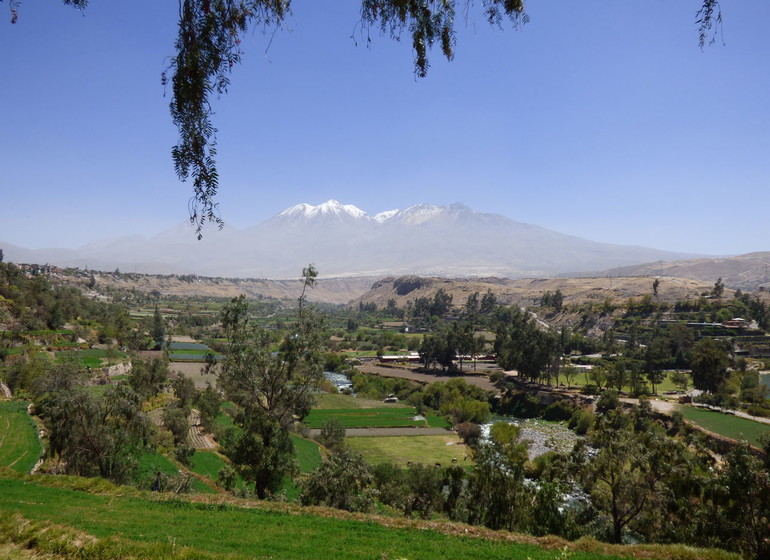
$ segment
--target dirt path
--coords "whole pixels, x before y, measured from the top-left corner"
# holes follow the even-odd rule
[[[674,412],[679,409],[679,404],[668,401],[665,401],[657,399],[650,399],[649,401],[652,409],[663,414],[670,415]],[[631,398],[621,398],[620,401],[637,406],[639,405],[639,399]]]
[[[454,374],[448,374],[439,372],[435,373],[419,373],[409,369],[390,367],[368,364],[362,364],[356,368],[363,373],[375,374],[387,377],[402,378],[424,383],[431,383],[437,381],[445,382],[451,379],[461,378],[468,383],[490,391],[497,391],[497,389],[484,373],[477,373],[475,374],[467,372]]]
[[[416,427],[412,428],[408,427],[402,428],[346,428],[345,433],[346,437],[363,437],[386,436],[415,436],[444,435],[453,433],[444,428]],[[320,435],[320,429],[310,429],[309,433],[312,438]]]

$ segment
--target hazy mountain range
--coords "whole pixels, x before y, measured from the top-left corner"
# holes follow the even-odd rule
[[[320,205],[298,204],[255,226],[240,230],[226,227],[223,231],[209,230],[201,241],[196,240],[191,226],[185,223],[149,238],[138,235],[97,241],[77,249],[50,249],[30,250],[0,242],[7,261],[35,263],[129,272],[180,274],[250,278],[295,278],[308,263],[314,263],[323,276],[367,276],[412,274],[466,277],[496,276],[511,277],[535,277],[600,270],[649,262],[687,259],[697,255],[670,252],[648,248],[599,243],[515,221],[498,214],[477,212],[459,203],[447,207],[423,204],[370,216],[359,208],[332,200]]]

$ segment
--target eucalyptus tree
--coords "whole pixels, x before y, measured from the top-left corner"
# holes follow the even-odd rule
[[[312,309],[304,309],[295,323],[281,340],[275,341],[271,332],[250,322],[247,305],[244,295],[231,300],[222,311],[222,324],[228,343],[223,360],[214,368],[218,373],[218,383],[227,398],[240,407],[235,419],[238,429],[229,433],[225,439],[224,452],[238,467],[243,476],[254,483],[254,491],[261,499],[277,491],[284,477],[295,475],[298,471],[289,432],[290,426],[307,415],[313,403],[314,393],[323,374],[322,331],[320,319]]]

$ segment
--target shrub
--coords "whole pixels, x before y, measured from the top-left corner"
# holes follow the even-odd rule
[[[481,437],[481,429],[478,424],[470,422],[463,422],[456,425],[455,428],[459,436],[465,444],[471,447],[475,447],[478,443]]]
[[[565,421],[570,419],[575,412],[576,408],[569,400],[562,400],[550,404],[544,411],[542,417],[543,419],[551,421]]]
[[[590,411],[583,409],[577,409],[569,420],[568,427],[573,430],[579,435],[585,435],[593,425],[594,421],[594,416]]]

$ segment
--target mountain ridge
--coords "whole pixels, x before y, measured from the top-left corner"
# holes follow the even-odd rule
[[[303,203],[291,207],[256,225],[243,229],[228,227],[221,231],[211,232],[200,241],[195,240],[192,226],[177,225],[150,237],[135,235],[95,241],[75,250],[42,249],[33,251],[7,245],[6,258],[18,262],[46,262],[60,266],[166,274],[189,274],[249,278],[292,278],[311,261],[325,275],[341,277],[398,275],[463,276],[541,277],[608,269],[656,261],[684,260],[699,255],[595,242],[508,218],[500,214],[479,212],[461,203],[439,206],[423,203],[400,210],[389,210],[372,216],[355,206],[331,200],[318,205]]]

